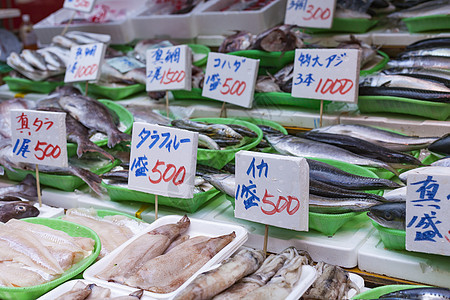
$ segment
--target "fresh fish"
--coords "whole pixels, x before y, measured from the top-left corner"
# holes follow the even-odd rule
[[[396,87],[404,88],[428,90],[440,92],[445,92],[449,93],[450,89],[444,85],[438,83],[434,83],[426,80],[400,75],[383,75],[380,74],[376,75],[371,75],[360,78],[359,86],[372,87],[387,87],[391,88]]]
[[[219,293],[233,285],[237,281],[246,276],[256,271],[264,261],[265,255],[261,250],[253,250],[243,249],[236,254],[231,258],[222,263],[220,266],[212,270],[200,274],[184,289],[174,298],[179,300],[184,299],[209,299]]]
[[[109,300],[132,300],[141,299],[142,295],[143,297],[144,290],[140,289],[141,290],[138,290],[129,294],[128,296],[121,296],[108,299]]]
[[[450,57],[450,48],[428,48],[430,49],[425,49],[413,50],[407,51],[400,53],[398,57],[402,59],[405,58],[416,56],[437,56]]]
[[[47,65],[43,56],[34,50],[24,49],[21,53],[21,57],[28,63],[32,66],[39,70],[43,71],[47,71],[48,70]]]
[[[437,166],[446,167],[450,167],[450,157],[445,157],[447,158],[443,158],[436,161],[432,163],[431,162],[431,166]]]
[[[406,73],[402,74],[400,72],[400,75],[419,79],[442,85],[443,85],[448,88],[450,88],[450,80],[443,78],[431,75],[419,74],[410,74]]]
[[[65,69],[66,66],[63,60],[61,60],[59,56],[50,51],[45,51],[45,47],[43,50],[38,50],[37,53],[41,54],[44,58],[45,62],[48,66],[52,66],[56,68],[57,69]]]
[[[101,175],[102,178],[105,179],[110,179],[118,181],[127,183],[128,182],[128,178],[129,170],[127,169],[124,169],[120,170],[112,170]]]
[[[121,83],[129,85],[135,84],[136,82],[132,79],[123,74],[111,66],[107,63],[102,63],[101,68],[100,81],[108,83]]]
[[[273,92],[282,92],[278,84],[274,81],[273,77],[269,76],[258,76],[258,78],[255,87],[255,92],[260,92],[264,93]]]
[[[32,203],[23,201],[19,198],[15,198],[19,201],[10,201],[6,202],[0,201],[0,222],[6,222],[12,219],[20,219],[30,217],[34,217],[38,216],[40,212]]]
[[[135,274],[140,269],[143,264],[160,255],[168,248],[172,241],[185,232],[186,232],[190,224],[190,220],[186,215],[175,224],[168,224],[158,227],[147,233],[142,235],[124,248],[107,267],[106,267],[98,274],[95,276],[101,279],[123,283],[126,278]]]
[[[147,77],[146,72],[146,68],[138,68],[131,70],[124,74],[124,77],[128,80],[133,81],[137,83],[144,84],[146,84]]]
[[[388,148],[369,142],[359,138],[341,134],[311,131],[304,134],[305,138],[320,142],[328,143],[345,149],[363,156],[380,160],[387,163],[400,164],[423,165],[420,161],[411,155],[397,151],[388,149]]]
[[[450,155],[450,134],[447,134],[442,137],[438,139],[432,143],[428,146],[428,150],[439,153]]]
[[[199,122],[196,122],[185,119],[172,120],[171,124],[175,127],[188,130],[201,132],[209,134],[215,134],[238,139],[244,138],[238,133],[225,124],[207,124]]]
[[[378,204],[381,204],[382,202],[364,197],[365,198],[332,198],[314,195],[310,193],[309,198],[309,212],[326,213],[332,213],[330,214],[341,213],[354,212],[367,211],[371,207]]]
[[[428,75],[441,78],[446,80],[450,80],[450,73],[444,70],[440,69],[427,69],[423,68],[419,69],[415,68],[391,68],[381,71],[385,74],[411,74],[424,75]]]
[[[417,5],[388,15],[387,18],[396,19],[412,18],[417,17],[425,16],[446,14],[450,14],[450,1],[446,0],[435,0],[433,1],[429,1]]]
[[[71,47],[80,45],[81,44],[75,41],[75,40],[64,36],[58,35],[57,35],[52,38],[53,45],[54,43],[56,46],[60,46],[64,48],[70,49]]]
[[[450,92],[443,92],[431,90],[414,89],[410,88],[394,87],[371,87],[361,86],[359,89],[359,95],[362,96],[368,95],[369,96],[388,96],[395,97],[410,98],[420,100],[435,102],[446,103],[450,103]]]
[[[270,126],[264,125],[257,125],[264,133],[271,134],[282,134],[282,132]]]
[[[237,124],[228,124],[227,126],[234,130],[235,131],[239,134],[244,137],[250,137],[255,138],[259,135],[252,130],[245,126]]]
[[[307,159],[309,167],[309,174],[311,179],[323,182],[346,189],[355,190],[389,189],[401,187],[401,185],[389,180],[378,178],[374,178],[355,175],[341,170],[326,163],[310,159]]]
[[[437,38],[432,38],[428,39],[420,40],[411,44],[406,46],[406,50],[409,51],[426,49],[433,48],[450,48],[450,38],[448,37],[435,37]]]
[[[292,87],[292,82],[294,75],[294,65],[293,63],[285,66],[273,75],[274,79],[275,77],[275,82],[279,85],[280,89],[284,92],[291,93]]]
[[[214,141],[221,147],[237,146],[235,145],[242,144],[243,142],[243,141],[238,139],[232,138],[228,138],[214,137]]]
[[[24,60],[21,56],[14,52],[13,52],[8,56],[7,61],[8,65],[19,71],[31,72],[35,72],[36,71],[28,62]]]
[[[151,109],[146,106],[140,105],[127,104],[123,106],[127,109],[127,110],[133,114],[134,120],[136,122],[143,122],[152,124],[165,125],[169,125],[171,121],[170,119],[158,113]]]
[[[302,48],[304,44],[297,26],[293,25],[280,25],[271,28],[257,35],[252,45],[252,49],[263,50],[269,52],[275,52],[279,51],[284,52],[293,50],[298,48]]]
[[[405,230],[406,210],[406,202],[398,202],[396,203],[385,203],[373,206],[369,210],[367,214],[370,218],[376,222],[381,226],[389,228],[401,230]]]
[[[309,193],[314,195],[332,198],[365,198],[372,199],[377,201],[386,202],[387,200],[383,197],[376,194],[360,192],[345,189],[335,186],[319,181],[311,179],[309,187]]]
[[[92,288],[91,286],[96,284],[88,285],[84,284],[83,282],[79,281],[73,286],[71,290],[55,298],[55,300],[83,300],[87,298],[91,293],[92,292]]]
[[[372,19],[372,16],[366,13],[360,12],[353,10],[340,8],[336,8],[334,16],[334,18],[359,19]]]
[[[68,31],[64,36],[71,39],[75,42],[79,44],[90,44],[102,42],[98,40],[88,36],[81,32],[73,31]]]
[[[351,49],[356,49],[360,50],[361,55],[360,56],[360,67],[362,68],[365,64],[369,62],[376,57],[377,53],[376,49],[370,45],[359,40],[354,36],[350,34],[350,40],[348,41],[342,42],[336,46],[338,47],[336,48]]]
[[[228,174],[224,173],[226,174],[206,174],[202,176],[202,177],[217,189],[234,198],[235,196],[235,175],[233,174]]]
[[[389,191],[385,192],[383,195],[387,202],[401,202],[406,201],[406,191],[407,187],[405,186]]]
[[[179,288],[182,284],[236,237],[235,231],[230,234],[208,239],[207,240],[192,244],[187,241],[174,248],[169,252],[147,261],[135,272],[125,280],[125,284],[129,286],[140,288],[153,292],[160,293],[169,293],[174,291]],[[188,242],[190,247],[184,247]]]
[[[409,151],[417,149],[425,148],[439,138],[437,137],[422,137],[408,136],[373,127],[362,125],[338,124],[340,125],[335,125],[313,129],[312,132],[324,132],[348,135],[368,141],[372,142],[390,149],[400,151]]]
[[[198,137],[198,146],[203,148],[215,150],[220,150],[220,146],[211,138],[208,136],[203,134],[199,134]]]
[[[225,39],[219,47],[218,52],[221,53],[228,53],[237,51],[246,50],[250,48],[254,41],[254,36],[252,33],[245,31],[237,31],[236,33],[232,35],[225,38]]]
[[[394,60],[390,60],[387,65],[388,67],[397,68],[397,67],[404,68],[424,68],[435,69],[450,70],[450,57],[425,56],[419,56],[417,57],[410,57],[403,59]]]
[[[366,158],[341,148],[331,145],[289,135],[282,135],[266,134],[265,137],[267,140],[275,150],[282,154],[303,157],[309,157],[331,159],[342,161],[353,164],[361,165],[384,168],[397,175],[397,171],[387,164],[381,161],[374,159]]]
[[[28,174],[23,181],[15,185],[9,186],[4,187],[0,188],[0,198],[7,196],[12,196],[24,198],[28,200],[36,201],[38,197],[37,193],[36,180],[31,174]]]
[[[18,262],[12,261],[12,258],[11,261],[4,261],[0,262],[0,284],[3,286],[15,288],[40,285],[46,282],[54,279],[58,277],[57,275],[51,275],[40,270],[31,268],[27,265]]]
[[[88,97],[82,96],[63,96],[58,101],[62,108],[68,112],[73,117],[85,126],[91,129],[106,133],[108,136],[108,146],[110,148],[123,141],[131,141],[131,136],[118,130],[115,124],[108,108],[98,101]]]
[[[165,254],[172,250],[174,248],[182,243],[183,243],[190,239],[190,236],[185,234],[181,235],[172,242],[166,250],[165,250],[163,254]]]
[[[68,62],[70,54],[70,50],[57,46],[50,46],[52,47],[48,47],[44,48],[46,52],[48,52],[52,53],[58,57],[64,64],[66,67],[68,64]]]
[[[450,299],[450,289],[446,288],[430,287],[423,287],[421,288],[415,288],[402,290],[389,293],[380,296],[379,299],[391,299],[393,298],[406,299],[433,300],[446,300]]]
[[[410,174],[427,174],[432,175],[430,174],[443,175],[449,175],[450,173],[450,168],[446,167],[434,166],[425,166],[427,167],[422,167],[411,170],[404,172],[399,175],[399,178],[401,181],[406,183],[407,179]]]

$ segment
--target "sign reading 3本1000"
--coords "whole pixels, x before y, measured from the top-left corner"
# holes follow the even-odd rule
[[[131,189],[164,196],[183,198],[193,198],[193,193],[196,165],[198,138],[198,133],[180,129],[144,123],[136,122],[133,125],[129,173],[128,186]]]

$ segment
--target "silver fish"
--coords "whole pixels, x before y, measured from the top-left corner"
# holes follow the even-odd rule
[[[404,9],[400,11],[392,13],[387,16],[389,18],[398,19],[418,17],[425,16],[446,14],[450,14],[450,1],[446,0],[436,0],[432,1],[428,1],[417,5],[410,8]]]
[[[429,81],[411,77],[399,75],[383,75],[379,74],[377,75],[371,75],[360,78],[360,85],[366,86],[377,87],[381,86],[390,87],[403,87],[417,89],[423,89],[444,92],[450,92],[450,88],[449,88],[442,84],[434,83]]]
[[[65,67],[66,65],[67,67],[68,63],[70,52],[69,50],[61,47],[55,46],[50,46],[52,47],[47,47],[41,50],[43,51],[50,52],[57,56],[64,64]]]
[[[406,202],[400,202],[396,203],[385,203],[373,206],[369,210],[367,214],[369,217],[380,225],[384,227],[401,230],[405,230],[406,210]]]
[[[43,56],[37,52],[32,50],[26,49],[24,49],[21,54],[21,57],[31,65],[39,70],[43,71],[47,71],[48,70],[47,65]]]
[[[390,60],[387,65],[388,67],[397,68],[397,67],[404,68],[419,68],[445,70],[450,70],[450,57],[426,56],[414,56],[403,59]]]
[[[63,60],[61,60],[59,56],[50,51],[45,51],[45,47],[44,49],[40,51],[38,49],[38,53],[39,53],[44,57],[46,64],[47,62],[47,67],[52,66],[56,68],[57,69],[65,69],[65,64]]]
[[[378,204],[383,203],[376,200],[365,198],[331,198],[310,194],[309,201],[309,211],[313,212],[324,213],[339,213],[354,212],[367,211],[371,207]]]
[[[399,175],[399,177],[401,181],[406,183],[407,179],[410,174],[429,174],[429,175],[433,174],[440,175],[450,175],[450,168],[448,167],[434,166],[429,166],[425,167],[422,167],[414,169],[404,172]]]
[[[403,52],[398,56],[401,58],[405,58],[413,56],[441,56],[450,57],[450,49],[448,48],[429,48],[431,49],[426,49],[414,50]]]
[[[36,179],[30,174],[28,174],[23,181],[15,185],[9,186],[4,187],[0,188],[0,199],[6,196],[12,196],[24,198],[28,200],[37,200],[38,197],[37,192],[36,183]]]
[[[220,135],[231,138],[242,139],[242,135],[238,133],[234,130],[228,126],[224,124],[206,124],[204,123],[191,121],[187,119],[178,119],[171,122],[172,125],[179,128],[188,130],[214,134]]]
[[[384,193],[383,196],[388,202],[399,202],[406,201],[406,191],[407,187],[405,186],[404,186]]]
[[[220,150],[220,146],[211,138],[206,135],[203,134],[199,134],[198,137],[198,146],[204,148],[216,150]]]
[[[443,78],[443,79],[450,80],[450,72],[440,69],[428,69],[406,68],[391,68],[389,69],[383,70],[382,73],[387,74],[411,74],[426,75]]]
[[[64,36],[58,35],[57,35],[52,38],[52,41],[55,45],[70,49],[71,47],[80,45],[79,43],[72,39]]]
[[[77,43],[82,44],[88,44],[97,43],[102,42],[89,36],[81,32],[71,31],[70,31],[65,34],[65,37],[69,38],[73,40]]]
[[[35,70],[28,62],[24,60],[21,56],[14,52],[13,52],[8,56],[7,61],[7,62],[10,66],[19,71],[34,72],[35,72]]]
[[[147,77],[146,74],[146,68],[138,68],[129,71],[123,75],[128,79],[134,81],[137,83],[144,84],[146,84]]]
[[[202,176],[202,177],[206,180],[212,185],[219,190],[230,196],[234,198],[235,196],[235,175],[233,174],[206,174]]]

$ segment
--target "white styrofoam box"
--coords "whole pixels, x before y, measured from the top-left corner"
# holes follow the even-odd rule
[[[369,272],[426,284],[443,287],[450,288],[450,260],[448,256],[437,255],[414,252],[386,249],[383,244],[377,231],[375,231],[360,248],[358,252],[358,265],[359,269]]]
[[[176,290],[170,293],[161,294],[145,291],[142,299],[167,299],[173,297],[189,284],[197,275],[207,270],[216,264],[231,256],[234,252],[246,242],[248,236],[246,231],[242,226],[190,218],[190,226],[185,234],[193,237],[201,235],[215,237],[226,234],[229,234],[234,231],[236,235],[233,241],[226,246],[220,251]],[[112,287],[126,293],[130,293],[137,289],[128,286],[99,279],[95,275],[101,272],[124,248],[142,235],[158,227],[166,224],[178,222],[182,216],[174,215],[170,215],[158,219],[149,226],[145,231],[129,240],[99,261],[87,269],[83,274],[84,279],[96,283],[98,283],[106,287]]]
[[[360,294],[361,292],[364,288],[364,279],[360,276],[354,273],[349,273],[349,278],[359,289]],[[349,290],[346,296],[346,299],[350,299],[357,294],[358,294],[358,291],[355,289],[353,288]]]
[[[50,206],[43,204],[40,208],[38,203],[37,202],[34,206],[39,209],[40,213],[38,217],[49,218],[55,218],[64,215],[64,209]]]
[[[235,30],[245,30],[255,34],[260,33],[267,29],[279,24],[283,24],[287,0],[274,0],[264,7],[258,10],[250,11],[220,11],[234,2],[231,0],[210,0],[202,9],[194,14],[194,18],[197,28],[198,35],[212,35],[233,34]]]

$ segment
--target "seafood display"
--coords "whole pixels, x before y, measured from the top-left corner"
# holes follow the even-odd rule
[[[117,300],[132,300],[141,299],[143,294],[143,290],[138,290],[132,293],[127,296],[119,296],[117,297],[111,296],[111,290],[107,288],[99,286],[94,283],[88,284],[78,281],[72,288],[72,289],[58,296],[55,300],[85,300],[94,299]]]

